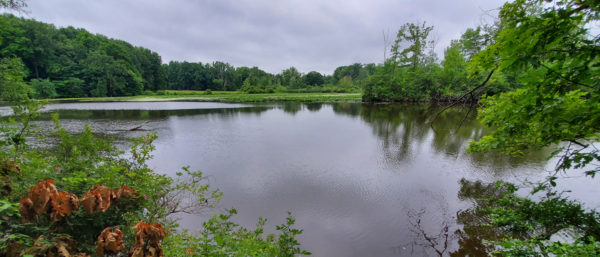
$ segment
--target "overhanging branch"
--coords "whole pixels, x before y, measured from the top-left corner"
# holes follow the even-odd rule
[[[433,119],[430,121],[430,125],[433,130],[433,123],[438,119],[441,114],[450,108],[454,107],[455,106],[464,101],[467,97],[467,96],[471,96],[471,100],[475,100],[472,98],[474,98],[473,93],[482,88],[486,85],[491,78],[496,69],[494,69],[490,71],[485,80],[480,84],[464,94],[455,101],[449,105],[445,107],[435,115]]]

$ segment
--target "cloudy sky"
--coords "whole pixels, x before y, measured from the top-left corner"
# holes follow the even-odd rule
[[[93,33],[99,33],[159,52],[165,62],[173,60],[195,62],[225,61],[235,66],[257,66],[269,72],[277,73],[286,68],[293,66],[305,73],[314,70],[330,75],[336,67],[356,63],[383,62],[383,32],[393,37],[400,26],[407,22],[425,21],[434,27],[433,37],[436,41],[436,52],[441,55],[451,40],[459,37],[466,28],[476,26],[490,20],[490,14],[495,14],[497,9],[504,1],[498,0],[294,0],[97,0],[29,0],[26,17],[54,24],[60,27],[68,26],[81,27]]]

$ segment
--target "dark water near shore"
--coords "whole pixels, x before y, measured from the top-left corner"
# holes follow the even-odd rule
[[[496,154],[468,154],[464,151],[470,141],[484,135],[486,131],[474,118],[475,112],[466,108],[450,109],[431,122],[439,107],[426,105],[341,103],[335,104],[301,104],[293,103],[258,105],[182,102],[151,103],[82,103],[49,105],[48,111],[59,112],[63,125],[70,131],[78,131],[88,122],[96,132],[120,139],[140,135],[147,132],[127,130],[142,124],[145,130],[157,132],[155,157],[149,164],[158,171],[171,174],[188,165],[194,170],[202,170],[209,178],[210,184],[225,192],[218,208],[200,217],[184,216],[181,224],[193,232],[212,213],[234,206],[239,212],[233,220],[247,226],[254,226],[259,216],[268,218],[267,226],[283,223],[287,211],[291,211],[304,232],[299,238],[303,248],[313,252],[313,256],[422,256],[435,255],[435,249],[443,250],[444,239],[438,237],[439,245],[431,246],[422,235],[437,236],[442,228],[448,227],[449,235],[445,256],[452,251],[455,256],[484,254],[477,238],[486,233],[478,227],[478,219],[469,212],[476,198],[483,197],[490,188],[484,184],[500,179],[517,182],[542,179],[553,166],[546,158],[553,149],[530,152],[520,158],[512,158]],[[561,183],[567,187],[577,184],[581,190],[573,194],[580,199],[595,199],[597,184],[585,178],[570,178]],[[42,127],[47,127],[48,121],[40,121]]]

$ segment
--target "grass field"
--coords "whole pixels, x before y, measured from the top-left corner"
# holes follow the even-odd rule
[[[119,101],[195,101],[218,102],[246,103],[255,102],[345,102],[354,102],[361,101],[361,93],[278,93],[256,94],[249,94],[240,92],[224,91],[213,91],[208,94],[203,91],[175,91],[169,90],[163,95],[144,95],[128,97],[99,97],[77,98],[50,99],[49,102],[72,101],[98,101],[102,102]]]

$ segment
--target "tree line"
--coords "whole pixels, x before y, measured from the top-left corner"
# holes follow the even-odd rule
[[[469,73],[468,64],[476,54],[492,43],[498,29],[497,25],[488,25],[467,29],[460,39],[454,40],[445,50],[443,59],[439,60],[434,51],[430,33],[434,28],[424,23],[407,23],[400,28],[389,50],[390,57],[382,64],[354,64],[337,67],[331,76],[314,71],[303,73],[294,67],[288,68],[277,74],[269,73],[257,67],[235,67],[228,63],[218,61],[210,63],[173,61],[163,64],[159,54],[143,47],[134,46],[126,42],[72,27],[58,28],[53,25],[4,13],[0,18],[0,58],[19,58],[26,68],[26,80],[31,88],[30,96],[38,98],[91,97],[131,96],[167,90],[205,90],[238,91],[249,93],[295,92],[363,92],[363,101],[434,101],[455,100],[486,78],[486,74]],[[485,87],[471,95],[473,101],[483,94],[491,95],[520,87],[515,78],[518,74],[503,71],[494,73],[489,79]]]
[[[156,53],[141,47],[136,47],[124,41],[111,39],[101,35],[94,35],[83,29],[77,29],[72,27],[60,28],[45,23],[4,14],[0,18],[0,51],[0,58],[19,58],[26,67],[27,74],[26,79],[34,89],[33,94],[38,97],[48,98],[57,97],[114,96],[134,95],[141,94],[144,89],[154,90],[166,88],[166,77],[162,69],[160,56]]]
[[[364,65],[359,63],[338,67],[332,75],[324,75],[316,71],[311,71],[304,74],[294,67],[287,68],[278,74],[271,74],[257,67],[235,67],[225,62],[202,63],[182,62],[173,61],[163,65],[167,75],[167,88],[175,90],[214,90],[231,91],[238,90],[250,93],[269,93],[282,91],[293,92],[321,92],[325,91],[338,92],[359,92],[365,79],[374,72],[376,65],[372,63]]]
[[[0,18],[0,58],[19,58],[26,68],[26,80],[32,89],[31,95],[38,98],[127,96],[140,95],[146,91],[173,90],[215,90],[232,91],[239,90],[250,93],[266,93],[279,91],[300,92],[360,92],[363,84],[367,77],[374,73],[376,65],[355,63],[351,65],[338,67],[332,75],[325,75],[315,71],[302,73],[292,66],[278,74],[271,74],[257,67],[235,67],[228,63],[218,61],[211,63],[172,61],[163,65],[160,54],[142,47],[134,46],[127,42],[92,33],[85,30],[71,27],[58,28],[53,25],[4,13]]]
[[[378,66],[373,75],[369,77],[364,86],[363,101],[448,101],[461,100],[474,102],[479,99],[481,95],[492,95],[520,87],[516,79],[518,73],[505,71],[489,74],[475,67],[470,67],[469,64],[478,53],[494,42],[495,35],[498,31],[498,24],[489,24],[467,29],[459,39],[452,40],[450,45],[444,50],[444,58],[440,61],[433,47],[435,42],[430,38],[433,27],[423,23],[406,23],[398,30],[395,40],[389,49],[390,56],[383,64]],[[476,87],[483,81],[487,82],[485,87]]]

